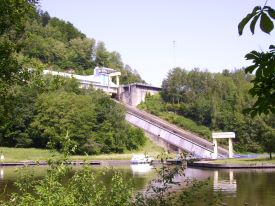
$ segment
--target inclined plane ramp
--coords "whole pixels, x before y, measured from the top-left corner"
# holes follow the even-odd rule
[[[129,123],[144,130],[145,132],[155,136],[172,145],[191,154],[196,158],[212,158],[214,152],[214,148],[213,143],[206,140],[202,138],[197,135],[190,132],[182,129],[155,116],[144,111],[142,111],[132,106],[127,105],[123,104],[127,108],[126,119]],[[228,151],[222,147],[218,147],[219,158],[228,157]]]

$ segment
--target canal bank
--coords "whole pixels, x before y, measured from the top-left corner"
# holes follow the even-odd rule
[[[64,164],[76,166],[86,165],[90,165],[109,166],[118,166],[131,165],[131,161],[129,160],[90,160],[88,161],[76,160],[74,161],[65,161]],[[49,165],[47,161],[21,161],[17,162],[4,162],[0,163],[0,167],[25,166],[44,166]],[[185,164],[187,163],[182,161],[176,160],[167,160],[163,163],[169,165],[183,164]],[[161,161],[159,160],[153,160],[151,164],[152,165],[157,165],[161,164]]]
[[[215,161],[191,161],[187,163],[188,167],[205,168],[227,169],[258,169],[271,168],[275,168],[275,163],[266,161],[262,161],[253,159],[246,159],[242,161],[235,162],[231,160]]]

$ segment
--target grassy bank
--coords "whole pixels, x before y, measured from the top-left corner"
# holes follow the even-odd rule
[[[54,155],[59,155],[57,154],[59,153],[44,149],[26,148],[16,148],[0,147],[0,151],[3,153],[4,157],[5,157],[3,162],[11,162],[30,161],[40,161],[45,160],[49,158]]]
[[[163,150],[164,149],[156,145],[148,139],[146,139],[146,141],[145,145],[141,148],[137,150],[129,151],[124,152],[126,153],[120,154],[115,153],[113,154],[104,154],[88,156],[78,156],[76,155],[71,157],[72,160],[86,159],[87,160],[129,160],[131,159],[133,154],[146,154],[150,156],[152,156],[156,158]]]
[[[266,157],[260,157],[258,158],[249,158],[233,159],[217,160],[216,160],[210,163],[217,164],[275,164],[275,158],[271,159],[270,159]]]
[[[45,149],[25,148],[16,148],[0,147],[0,152],[4,153],[4,157],[5,157],[3,162],[12,162],[33,161],[41,161],[46,160],[50,158],[55,155],[60,155],[58,152]],[[137,150],[131,151],[126,151],[125,153],[121,154],[105,154],[88,156],[84,155],[74,155],[69,158],[72,160],[126,160],[130,160],[132,156],[132,154],[136,153],[147,154],[151,156],[156,156],[162,152],[163,150],[162,148],[154,144],[149,140],[147,138],[145,145],[141,148]]]
[[[211,140],[211,131],[208,127],[201,125],[198,124],[194,121],[181,115],[175,114],[177,113],[172,112],[167,108],[167,104],[163,102],[160,96],[161,95],[159,95],[150,96],[150,98],[147,98],[146,101],[138,105],[138,108],[161,118],[185,130],[187,130],[194,133],[199,135],[203,138],[208,139],[206,140]]]

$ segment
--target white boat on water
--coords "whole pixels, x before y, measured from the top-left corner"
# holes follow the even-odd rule
[[[133,175],[137,175],[137,176],[141,175],[142,176],[152,171],[153,167],[151,164],[146,163],[144,164],[131,164],[130,166],[132,170]]]
[[[138,155],[133,155],[132,159],[131,160],[131,164],[139,164],[148,163],[152,163],[153,160],[155,160],[151,157],[147,156],[143,154],[136,154]]]

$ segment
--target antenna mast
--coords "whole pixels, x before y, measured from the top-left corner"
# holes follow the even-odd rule
[[[176,46],[176,42],[174,39],[172,43],[173,43],[173,60],[174,68],[176,68],[176,56],[175,52]]]

